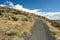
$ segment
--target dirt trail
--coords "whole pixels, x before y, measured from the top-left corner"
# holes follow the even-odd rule
[[[40,20],[36,20],[34,27],[32,31],[32,34],[29,39],[28,37],[26,40],[55,40],[55,39],[51,34],[51,32],[50,32],[48,27],[44,22]]]

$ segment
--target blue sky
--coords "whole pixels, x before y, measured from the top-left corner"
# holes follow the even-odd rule
[[[60,0],[9,0],[10,1],[14,3],[14,4],[18,4],[23,5],[23,7],[30,9],[42,9],[42,11],[47,12],[56,12],[60,11]],[[3,2],[9,1],[7,0],[0,0],[0,4],[5,3]]]
[[[38,15],[44,16],[50,19],[55,20],[60,20],[60,0],[0,0],[0,6],[3,6],[15,9],[26,11],[32,13],[34,13]]]

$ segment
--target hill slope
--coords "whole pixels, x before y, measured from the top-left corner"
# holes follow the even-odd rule
[[[13,9],[5,7],[0,7],[0,40],[9,40],[7,39],[12,40],[21,40],[19,39],[23,40],[22,36],[23,37],[32,35],[31,34],[31,31],[34,25],[35,21],[35,19],[41,20],[47,24],[50,22],[50,20],[42,16],[34,14],[35,13],[31,13],[20,10]],[[46,23],[47,21],[48,23]],[[53,31],[52,30],[52,32],[53,32]]]

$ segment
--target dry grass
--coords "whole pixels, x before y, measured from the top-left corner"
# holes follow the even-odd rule
[[[18,21],[8,20],[3,17],[4,18],[0,18],[0,29],[4,31],[7,31],[11,29],[11,28],[16,29],[20,31],[20,33],[27,32],[29,32],[32,27],[34,23],[34,21],[31,17],[32,23],[29,19],[26,21],[24,21],[25,19],[24,20],[25,16],[20,15],[21,16],[20,17]],[[18,18],[19,16],[19,15],[17,16]],[[22,20],[23,18],[23,22]],[[5,20],[4,21],[4,19],[5,19]]]
[[[35,20],[36,19],[42,20],[49,26],[49,30],[51,30],[54,34],[54,35],[56,38],[56,40],[60,40],[60,30],[53,26],[52,26],[50,22],[47,22],[50,20],[42,16],[31,13],[22,11],[23,10],[10,9],[11,8],[0,7],[0,40],[8,40],[8,39],[13,40],[17,40],[15,38],[16,36],[21,37],[25,36],[26,34],[27,36],[31,35],[31,32],[30,32],[33,27]],[[14,38],[14,36],[9,36],[5,34],[7,32],[12,29],[14,29],[18,32],[17,33]],[[14,39],[12,39],[12,38],[13,38]]]
[[[0,40],[1,40],[1,38],[5,40],[7,40],[3,38],[2,38],[4,34],[4,37],[8,40],[8,36],[10,38],[9,36],[5,34],[7,32],[12,29],[18,30],[17,31],[17,32],[16,36],[21,37],[22,37],[26,34],[24,34],[25,32],[28,36],[31,35],[31,32],[30,32],[33,26],[35,21],[34,17],[30,15],[30,12],[29,15],[27,11],[26,13],[22,11],[20,11],[18,10],[17,14],[13,14],[16,12],[12,12],[15,10],[11,10],[7,8],[8,9],[3,10],[5,11],[1,10],[3,11],[0,10],[2,15],[4,16],[2,16],[0,15],[1,16],[0,19],[0,38],[1,36]],[[1,7],[0,9],[2,9]],[[16,9],[15,11],[17,11]],[[11,37],[12,37],[12,36],[11,35]],[[6,36],[6,37],[5,37],[5,36]]]
[[[53,34],[53,36],[57,39],[55,40],[60,40],[60,30],[57,28],[51,25],[51,23],[47,21],[44,22],[48,25],[49,29]]]

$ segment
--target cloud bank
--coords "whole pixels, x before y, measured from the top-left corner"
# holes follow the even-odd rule
[[[0,4],[0,6],[3,6],[15,9],[22,10],[27,12],[34,13],[38,15],[44,16],[50,19],[55,20],[60,20],[60,12],[41,12],[42,9],[35,9],[31,10],[23,7],[22,5],[18,4],[14,5],[14,3],[10,1],[6,1],[4,4]]]

